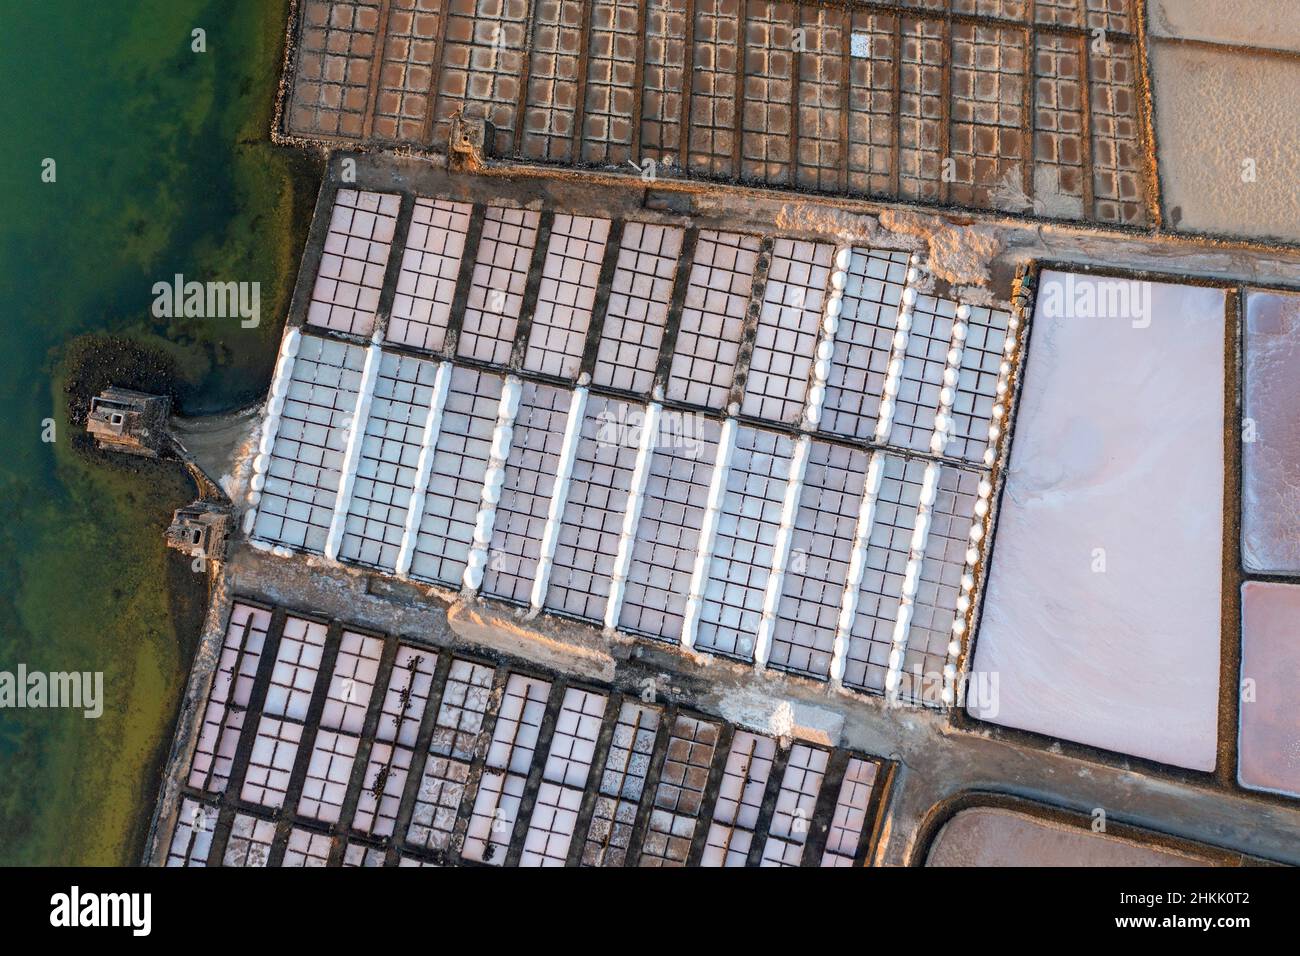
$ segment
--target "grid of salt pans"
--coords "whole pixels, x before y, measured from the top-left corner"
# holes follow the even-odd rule
[[[581,859],[581,865],[620,867],[626,864],[627,852],[653,754],[661,715],[657,708],[625,700],[620,709],[598,786],[598,793]]]
[[[738,5],[728,0],[695,0],[693,75],[685,80],[691,83],[689,146],[690,169],[694,172],[724,176],[732,175],[733,140],[738,134],[737,115],[740,59],[745,51],[738,41],[742,39]]]
[[[876,499],[873,522],[863,565],[864,571],[846,657],[845,685],[883,692],[895,624],[926,463],[918,459],[908,459],[886,454],[883,459],[881,486]]]
[[[561,388],[526,381],[523,387],[492,536],[488,565],[482,583],[482,592],[502,599],[523,602],[529,600],[540,554],[540,545],[560,464],[560,456],[572,392]]]
[[[364,774],[362,787],[352,824],[353,829],[359,832],[386,837],[393,835],[398,810],[413,755],[410,749],[377,740],[372,747]]]
[[[1025,123],[1026,47],[1024,30],[1018,28],[954,22],[950,28],[951,69],[950,82],[951,94],[949,144],[953,152],[948,200],[965,205],[994,205],[992,192],[1005,176],[1018,177],[1026,161],[1022,130]]]
[[[843,96],[854,97],[845,88],[849,83],[843,49],[853,41],[845,37],[841,22],[852,16],[833,8],[801,4],[796,8],[795,27],[803,29],[804,43],[793,79],[797,86],[793,93],[796,105],[794,121],[797,125],[798,147],[797,162],[793,164],[798,185],[826,191],[839,190],[843,151],[839,138]]]
[[[472,210],[470,204],[422,198],[416,198],[389,321],[385,336],[387,340],[431,351],[439,351],[443,349]]]
[[[276,824],[271,821],[259,819],[245,813],[237,813],[234,819],[222,862],[223,867],[264,867],[268,864],[271,846],[275,836]]]
[[[703,230],[699,235],[681,319],[667,392],[668,398],[718,410],[726,405],[734,375],[745,318],[749,304],[760,245],[756,237]]]
[[[618,400],[592,396],[587,402],[575,456],[545,602],[547,608],[595,622],[603,621],[611,584],[611,577],[637,456],[638,425],[643,419],[644,409]]]
[[[430,752],[467,761],[472,756],[489,703],[493,676],[491,667],[463,660],[454,660],[450,669],[430,745]]]
[[[305,731],[304,724],[319,672],[326,638],[326,626],[321,623],[289,616],[285,622],[240,795],[242,800],[275,809],[283,805],[297,753]]]
[[[672,159],[680,150],[683,89],[694,78],[685,70],[686,0],[663,0],[647,7],[645,19],[642,86],[644,91],[641,114],[641,147],[646,156],[659,160]]]
[[[894,99],[897,53],[894,31],[897,21],[893,16],[865,9],[851,10],[846,27],[851,31],[841,47],[848,46],[850,54],[847,79],[850,120],[846,145],[848,156],[848,188],[855,192],[886,194],[894,192],[892,145],[895,140],[895,118],[899,112]]]
[[[298,827],[293,827],[290,831],[282,865],[286,867],[309,867],[318,868],[327,866],[332,843],[330,837]]]
[[[426,423],[429,416],[437,367],[434,363],[390,352],[382,353],[363,435],[339,553],[339,558],[390,571],[394,571],[401,548]]]
[[[988,444],[988,432],[993,407],[997,400],[996,390],[1010,316],[1007,312],[983,307],[973,307],[967,324],[968,330],[964,343],[960,372],[952,409],[953,435],[945,451],[947,455],[981,464]]]
[[[264,704],[264,712],[277,716],[284,716],[299,721],[305,720],[321,663],[327,634],[327,626],[322,623],[291,616],[285,622]]]
[[[443,64],[436,98],[437,110],[434,119],[438,125],[433,142],[445,142],[448,137],[448,123],[452,115],[465,106],[480,110],[497,132],[491,150],[500,156],[510,151],[514,142],[516,108],[526,91],[521,88],[522,66],[529,54],[530,15],[531,5],[527,0],[502,0],[495,2],[449,4],[442,57]]]
[[[381,708],[379,723],[375,730],[374,741],[363,777],[363,784],[352,825],[355,831],[386,837],[393,836],[400,803],[414,755],[414,745],[424,707],[430,692],[437,655],[404,645],[399,648]]]
[[[378,71],[378,81],[373,99],[373,117],[372,134],[377,138],[416,143],[427,142],[430,114],[433,107],[429,86],[439,67],[435,57],[442,10],[441,0],[389,0],[385,27],[382,61]]]
[[[380,3],[375,0],[309,0],[302,5],[304,29],[301,34],[297,81],[294,86],[291,113],[293,129],[358,138],[364,133],[368,98],[368,86],[380,17]]]
[[[642,509],[634,542],[623,604],[620,610],[619,627],[627,631],[668,640],[680,638],[684,613],[722,427],[713,420],[665,409],[661,417],[659,442],[650,460]]]
[[[687,862],[720,732],[720,725],[680,713],[673,725],[642,848],[639,866],[662,867],[682,867]]]
[[[424,709],[431,693],[438,657],[436,653],[401,644],[398,648],[380,712],[380,721],[375,733],[376,739],[408,747],[414,747]]]
[[[339,823],[351,776],[361,742],[359,737],[321,728],[316,736],[297,810],[299,815],[329,824]]]
[[[944,41],[947,26],[942,20],[900,17],[900,46],[896,70],[899,86],[897,103],[898,191],[903,198],[935,201],[940,199],[944,105],[944,71],[949,59],[948,43]]]
[[[874,762],[851,756],[847,765],[828,831],[827,840],[821,863],[821,867],[852,867],[867,824],[867,814],[875,785],[878,769]]]
[[[430,755],[427,759],[416,796],[406,838],[408,843],[432,850],[445,850],[449,845],[468,780],[470,765],[466,762]]]
[[[633,103],[639,98],[638,53],[643,43],[638,0],[607,0],[592,5],[589,61],[584,128],[583,162],[616,164],[628,161],[633,137]]]
[[[523,845],[520,866],[565,866],[574,833],[607,703],[605,695],[573,687],[566,690],[543,771],[542,780]]]
[[[795,744],[791,749],[779,791],[760,865],[766,867],[796,867],[800,865],[816,803],[826,771],[829,755],[826,751],[803,744]]]
[[[332,520],[344,456],[349,439],[366,352],[361,346],[303,335],[289,385],[254,526],[254,537],[314,553],[323,553]]]
[[[384,642],[378,637],[347,631],[341,636],[340,645],[297,809],[300,815],[331,824],[339,823],[356,756],[360,749],[363,725],[373,692]]]
[[[482,731],[483,720],[489,703],[493,676],[491,668],[464,660],[453,660],[445,684],[427,760],[417,793],[407,834],[407,842],[436,850],[445,850],[450,841],[469,776],[470,760]]]
[[[611,712],[607,691],[583,687],[554,688],[547,680],[499,672],[494,666],[453,658],[438,689],[438,652],[402,642],[393,647],[391,667],[380,666],[387,640],[342,627],[329,675],[314,663],[326,625],[290,616],[269,679],[280,687],[276,711],[299,706],[295,693],[310,686],[321,723],[313,728],[278,714],[263,713],[264,732],[255,744],[239,802],[223,801],[240,815],[224,853],[227,865],[267,865],[281,849],[285,866],[326,866],[338,854],[345,865],[381,865],[396,856],[440,866],[460,825],[467,828],[463,858],[501,866],[515,853],[521,866],[624,866],[639,816],[647,814],[640,865],[685,865],[697,841],[702,865],[744,865],[760,851],[754,841],[772,835],[764,859],[796,865],[826,769],[826,752],[799,744],[783,755],[774,739],[687,713],[676,713],[666,734],[661,709],[629,696]],[[877,768],[849,757],[845,782],[839,785],[827,852],[853,859],[862,840]],[[193,792],[183,794],[167,855],[170,866],[207,864],[220,808]],[[432,733],[419,787],[413,788],[410,826],[399,836],[396,825],[409,774],[417,767],[415,743],[427,722]],[[293,759],[301,744],[315,740],[311,759]],[[602,737],[607,741],[597,775],[591,774]],[[291,809],[284,796],[301,786],[301,797]],[[644,792],[654,766],[659,767],[653,793]],[[482,760],[483,774],[476,787],[473,760]],[[490,745],[484,740],[485,723],[493,720]],[[531,776],[537,775],[536,791],[524,792]],[[248,810],[256,802],[276,815]],[[765,812],[772,814],[771,826],[759,826]],[[709,796],[709,783],[716,773],[716,795]],[[723,738],[726,756],[715,768]],[[287,760],[275,751],[287,745]]]
[[[744,7],[744,20],[740,28],[742,44],[739,54],[744,60],[743,84],[744,90],[740,127],[742,141],[740,175],[744,179],[774,184],[788,183],[793,159],[789,135],[775,135],[790,130],[794,122],[794,71],[799,60],[790,51],[798,48],[790,19],[798,12],[798,6],[784,3],[759,3]]]
[[[952,300],[919,294],[916,301],[889,440],[892,445],[920,451],[929,449],[934,430],[944,372],[947,366],[956,306]]]
[[[790,436],[742,426],[736,429],[735,445],[726,477],[726,491],[719,514],[696,639],[696,647],[735,657],[751,660],[774,556],[773,545],[780,525],[794,442]]]
[[[645,394],[651,391],[667,319],[684,234],[680,228],[629,221],[625,223],[616,266],[613,276],[593,376],[594,384]]]
[[[541,680],[514,673],[507,682],[468,827],[462,852],[464,858],[494,865],[503,865],[514,828],[528,773],[531,766],[551,685]]]
[[[339,648],[331,675],[321,719],[321,726],[354,734],[361,734],[377,677],[384,644],[380,638],[346,630],[341,636]]]
[[[778,607],[769,664],[783,669],[823,677],[828,675],[868,464],[867,452],[813,439],[794,525],[781,600]]]
[[[386,854],[384,850],[357,842],[351,842],[347,847],[344,854],[343,867],[381,867],[385,865]]]
[[[410,576],[421,580],[459,586],[467,561],[481,496],[504,379],[500,375],[457,366],[452,371],[432,461],[423,511],[413,550]]]
[[[398,195],[340,188],[335,197],[329,227],[307,314],[307,322],[316,326],[368,337],[373,329],[401,203]]]
[[[742,867],[746,865],[753,840],[767,783],[776,754],[776,742],[771,738],[739,730],[734,736],[723,774],[701,862],[702,867]]]
[[[184,797],[181,802],[175,830],[169,847],[165,865],[169,867],[206,867],[218,814],[217,808],[199,802],[189,797]]]
[[[940,469],[935,502],[932,508],[917,592],[914,599],[906,651],[903,660],[903,679],[916,699],[940,686],[952,630],[969,541],[968,537],[980,476],[973,472],[946,467]]]
[[[271,619],[271,611],[236,603],[233,607],[210,690],[187,781],[189,786],[202,791],[217,793],[224,792],[229,778]]]
[[[264,714],[260,718],[240,796],[243,801],[277,809],[283,806],[293,768],[305,728],[301,723]]]
[[[778,239],[774,242],[741,410],[744,414],[793,425],[802,418],[809,378],[822,316],[823,301],[835,250],[831,244]]]
[[[578,0],[544,0],[532,9],[531,46],[528,55],[527,84],[527,105],[521,137],[523,154],[530,158],[565,162],[573,159],[575,117],[578,95],[579,53],[585,45],[582,5]]]
[[[584,349],[586,334],[594,311],[596,291],[611,223],[606,219],[557,214],[553,223],[530,329],[528,346],[523,363],[526,370],[571,379],[577,377]]]
[[[485,213],[457,352],[461,356],[504,365],[510,358],[540,223],[539,212],[489,206]]]
[[[873,439],[910,258],[910,253],[853,249],[842,304],[842,311],[835,339],[832,362],[825,393],[822,431],[864,440]]]

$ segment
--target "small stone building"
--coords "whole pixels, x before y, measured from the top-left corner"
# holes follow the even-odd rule
[[[156,458],[167,448],[168,434],[167,426],[171,409],[170,397],[153,395],[128,389],[111,386],[92,399],[86,426],[87,433],[94,437],[99,448],[147,457]]]
[[[190,556],[221,560],[225,557],[228,539],[232,529],[230,510],[228,506],[199,499],[189,506],[176,510],[171,523],[166,532],[166,545]]]

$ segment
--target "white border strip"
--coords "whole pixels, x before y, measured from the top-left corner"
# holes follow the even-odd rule
[[[836,250],[833,260],[833,269],[829,276],[829,289],[825,299],[820,335],[816,348],[811,380],[806,399],[802,428],[809,431],[816,430],[822,417],[826,385],[829,377],[835,346],[835,339],[843,306],[843,298],[853,253],[850,247],[841,247]]]
[[[701,525],[700,537],[687,600],[683,614],[681,645],[685,650],[693,650],[704,596],[710,572],[711,559],[721,508],[725,494],[730,463],[734,448],[737,425],[736,419],[728,418],[723,422],[706,508]]]
[[[471,548],[463,578],[463,585],[470,594],[476,594],[482,582],[495,522],[496,511],[505,478],[505,469],[512,442],[515,419],[518,412],[522,391],[522,381],[514,375],[507,375],[504,382],[485,475],[479,511],[477,515]]]
[[[262,491],[270,467],[271,455],[278,433],[285,400],[292,381],[295,360],[301,346],[301,330],[295,326],[288,329],[283,337],[278,360],[269,391],[257,452],[253,461],[247,501],[250,506],[243,519],[243,529],[246,536],[252,538]]]
[[[986,535],[991,531],[994,485],[991,471],[980,478],[969,537],[971,544],[966,553],[966,564],[961,580],[961,584],[944,671],[944,679],[941,697],[943,703],[950,706],[957,702],[958,664],[961,660],[975,588],[976,569],[987,546]],[[996,389],[996,401],[992,409],[988,436],[989,442],[983,457],[984,465],[991,470],[999,459],[1005,423],[1008,419],[1016,363],[1012,361],[1019,347],[1021,319],[1014,307],[1008,318],[1007,331]]]
[[[803,489],[805,475],[811,448],[811,436],[802,435],[797,438],[789,468],[789,476],[784,498],[780,523],[773,547],[773,561],[764,597],[764,603],[755,642],[754,665],[760,670],[765,667],[769,658],[777,616],[782,595],[795,522]]]
[[[906,278],[906,283],[902,292],[886,377],[883,387],[883,395],[878,411],[875,438],[878,443],[888,443],[892,429],[895,411],[895,400],[898,393],[903,372],[914,307],[918,293],[914,285],[924,267],[918,255],[913,254]]]
[[[569,491],[569,487],[588,396],[588,389],[584,386],[576,386],[572,392],[552,495],[549,503],[547,518],[540,541],[538,561],[530,597],[532,613],[540,612],[543,608]]]
[[[918,590],[923,567],[934,503],[936,499],[941,468],[939,463],[931,461],[926,466],[919,497],[918,509],[909,546],[909,555],[901,588],[901,594],[892,637],[893,641],[885,683],[886,695],[891,704],[898,703],[898,692],[914,609],[915,597]]]
[[[967,303],[958,304],[951,334],[950,344],[935,421],[935,429],[931,437],[930,451],[938,456],[943,454],[953,435],[952,411],[961,374],[965,343],[968,333],[968,322],[972,309]]]
[[[404,578],[408,576],[423,515],[435,452],[453,368],[450,362],[444,361],[438,364],[428,415],[422,437],[420,454],[417,463],[415,483],[410,496],[402,541],[394,572],[399,577]]]
[[[609,631],[616,630],[625,593],[638,526],[643,507],[651,460],[656,447],[662,407],[659,403],[651,402],[646,406],[635,465],[620,533],[619,543],[611,576],[611,588],[605,611],[604,626]]]
[[[848,649],[855,620],[870,539],[873,529],[876,504],[883,477],[885,452],[877,450],[872,452],[869,459],[864,488],[852,545],[851,557],[841,604],[840,616],[834,641],[829,676],[833,685],[841,685],[846,667]]]
[[[331,560],[337,559],[349,509],[363,440],[376,380],[383,353],[377,341],[368,347],[356,404],[350,425],[350,432],[343,462],[341,466],[341,478],[331,523],[324,550],[325,557]]]

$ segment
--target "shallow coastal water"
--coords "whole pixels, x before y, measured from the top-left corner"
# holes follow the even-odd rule
[[[90,459],[73,449],[63,393],[69,344],[80,335],[112,332],[170,354],[182,410],[190,414],[234,408],[264,392],[319,176],[315,162],[267,142],[281,58],[287,0],[108,0],[96,4],[51,0],[40,4],[9,4],[0,34],[0,76],[8,93],[0,109],[7,141],[0,157],[4,196],[0,218],[0,365],[6,402],[0,433],[0,670],[103,671],[104,715],[95,721],[69,711],[0,709],[0,863],[134,863],[192,651],[203,600],[202,579],[162,547],[161,534],[173,508],[188,502],[194,491],[177,467]],[[156,319],[151,313],[154,284],[180,273],[188,280],[260,283],[260,323],[243,329],[238,318]],[[206,53],[192,50],[194,29],[205,29]],[[55,441],[41,440],[53,418]],[[41,181],[53,158],[54,182]]]

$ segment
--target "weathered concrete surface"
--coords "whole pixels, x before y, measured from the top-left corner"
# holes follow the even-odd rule
[[[1165,850],[1160,850],[1122,839],[1004,809],[979,807],[960,811],[941,830],[928,853],[926,865],[934,867],[1005,866],[1062,867],[1095,866],[1161,866],[1184,867],[1205,865],[1208,861]]]
[[[1148,0],[1149,31],[1152,36],[1188,39],[1227,44],[1234,44],[1300,52],[1300,5],[1290,0]]]
[[[1300,115],[1294,108],[1295,92],[1300,86],[1300,60],[1274,54],[1256,53],[1154,40],[1150,44],[1154,85],[1155,121],[1165,222],[1170,228],[1300,242],[1300,191],[1296,190],[1295,147],[1300,140]]]

